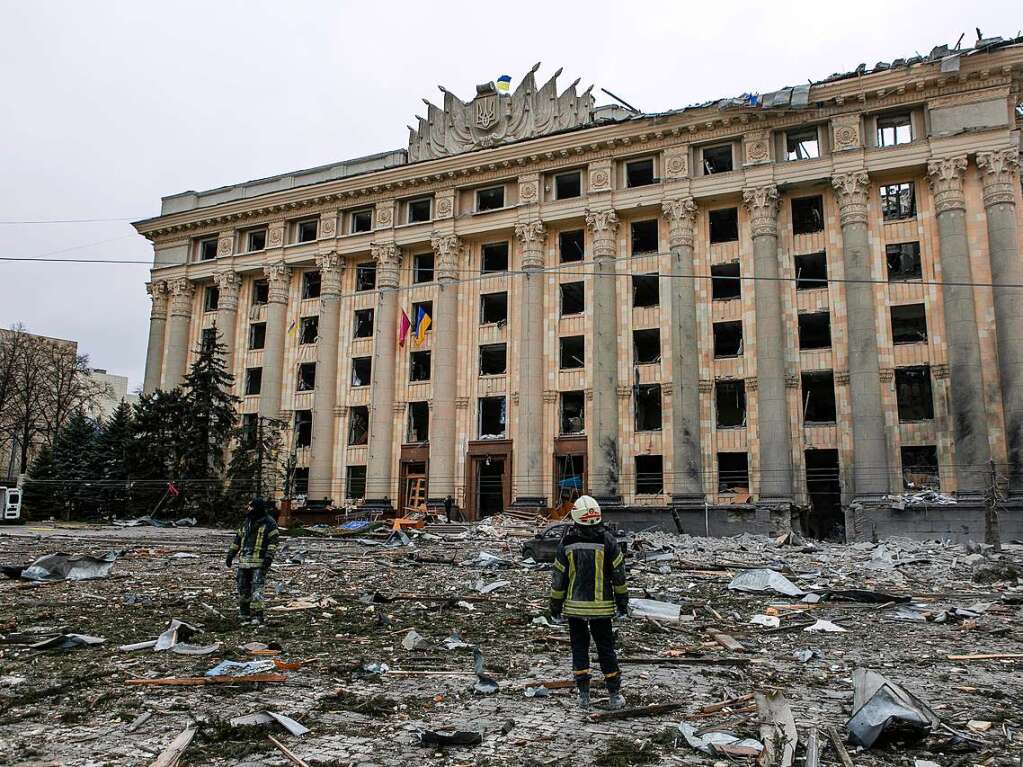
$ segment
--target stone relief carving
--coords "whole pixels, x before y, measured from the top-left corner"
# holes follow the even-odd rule
[[[1014,148],[1004,150],[977,153],[976,162],[983,187],[983,195],[985,207],[997,204],[1010,204],[1015,202],[1015,185],[1017,181],[1020,168],[1020,152]]]
[[[692,247],[693,243],[695,218],[697,207],[693,197],[666,198],[662,203],[662,211],[669,223],[669,243],[671,247],[685,246]]]
[[[336,231],[337,211],[332,211],[321,216],[320,225],[320,238],[331,237],[335,237]]]
[[[277,222],[271,224],[268,228],[268,247],[282,247],[284,240],[284,230],[285,226],[284,222]]]
[[[453,234],[445,234],[434,233],[431,238],[431,245],[436,257],[436,274],[438,280],[454,280],[457,276],[458,261],[462,253],[462,244],[460,238]]]
[[[427,117],[417,116],[417,127],[409,127],[409,162],[427,160],[495,146],[527,138],[532,138],[591,123],[595,99],[591,94],[592,86],[580,95],[576,93],[577,80],[558,96],[556,81],[562,70],[558,70],[541,88],[537,89],[534,76],[541,64],[537,63],[525,76],[512,94],[500,94],[493,82],[477,85],[475,98],[466,103],[442,86],[438,87],[444,95],[443,107],[439,107],[424,99],[427,109]]]
[[[832,118],[832,127],[833,147],[834,151],[841,151],[859,148],[862,143],[860,137],[860,117],[858,113],[849,115],[839,115]]]
[[[756,131],[751,133],[748,133],[743,136],[744,160],[744,165],[751,165],[763,163],[769,161],[769,145],[770,133],[767,131]]]
[[[840,214],[841,225],[860,223],[867,224],[867,209],[869,186],[869,177],[866,171],[856,171],[838,175],[832,178],[832,185],[835,190]]]
[[[778,191],[776,185],[767,185],[743,190],[743,202],[751,217],[751,227],[753,237],[777,235],[777,223]]]
[[[231,234],[221,237],[218,241],[217,254],[219,257],[223,257],[232,255],[234,243],[234,236],[232,232]]]
[[[665,180],[676,180],[688,178],[689,173],[688,166],[688,147],[674,147],[665,151],[664,156],[664,176]]]
[[[967,166],[967,157],[959,156],[928,161],[927,169],[928,175],[928,181],[934,196],[936,213],[940,214],[946,211],[965,208],[965,197],[963,187],[963,180]]]

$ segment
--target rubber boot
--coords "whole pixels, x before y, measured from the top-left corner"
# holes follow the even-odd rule
[[[578,684],[578,707],[584,710],[588,710],[591,708],[590,687],[588,683]]]
[[[616,690],[610,694],[608,705],[608,710],[620,710],[626,708],[626,701],[621,692]]]
[[[261,610],[253,613],[252,624],[255,625],[263,625],[265,622],[264,614]]]

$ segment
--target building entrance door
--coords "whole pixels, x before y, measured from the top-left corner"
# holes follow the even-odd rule
[[[812,449],[805,451],[806,478],[811,510],[808,514],[804,513],[802,521],[803,530],[809,536],[816,539],[839,541],[845,541],[844,516],[841,507],[841,487],[839,477],[839,461],[837,449]]]
[[[476,501],[475,505],[479,518],[502,513],[509,503],[505,497],[505,462],[503,458],[488,457],[476,458]]]

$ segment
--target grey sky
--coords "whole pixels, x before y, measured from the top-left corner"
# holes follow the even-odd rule
[[[161,196],[191,189],[199,190],[405,146],[408,125],[426,97],[439,104],[438,83],[469,99],[476,84],[506,73],[516,80],[539,60],[538,81],[563,66],[562,87],[576,78],[611,90],[645,111],[657,111],[749,91],[764,92],[868,64],[929,51],[936,44],[974,41],[978,25],[986,36],[1015,36],[1022,21],[1017,0],[992,0],[974,5],[942,0],[862,0],[858,3],[616,2],[347,2],[325,0],[302,2],[35,2],[0,0],[0,221],[99,218],[135,219],[158,214]],[[145,265],[0,264],[0,326],[22,321],[32,332],[78,340],[94,365],[129,377],[132,389],[141,385],[148,325]],[[150,245],[123,220],[103,223],[36,225],[0,224],[0,256],[38,256],[72,248],[53,257],[151,259]]]

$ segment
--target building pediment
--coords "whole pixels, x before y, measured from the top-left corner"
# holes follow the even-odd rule
[[[559,95],[556,82],[560,69],[540,88],[536,87],[534,75],[539,67],[539,62],[531,69],[511,94],[500,93],[493,82],[478,85],[476,97],[466,103],[443,87],[439,87],[444,96],[443,109],[424,99],[428,109],[426,118],[417,115],[418,128],[409,127],[410,133],[408,153],[409,161],[428,160],[496,146],[524,139],[533,138],[593,123],[594,100],[592,86],[581,94],[577,94],[578,79]]]

